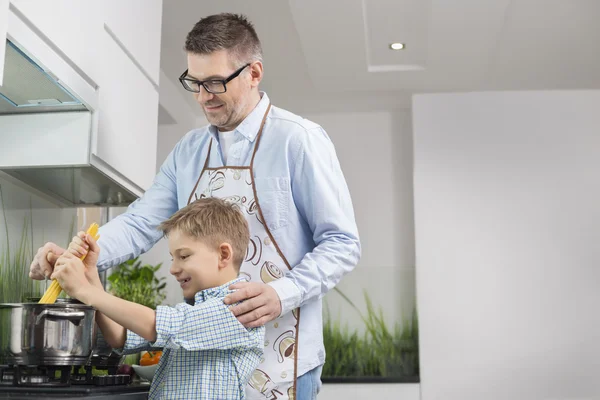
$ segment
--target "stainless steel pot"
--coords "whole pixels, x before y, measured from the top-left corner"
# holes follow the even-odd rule
[[[95,309],[72,299],[58,299],[55,304],[21,303],[8,303],[0,304],[0,365],[85,365],[89,359],[95,344],[96,339],[94,327],[95,323]]]

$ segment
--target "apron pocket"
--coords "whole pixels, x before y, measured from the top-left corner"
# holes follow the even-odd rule
[[[255,178],[257,190],[258,203],[265,220],[265,224],[271,232],[272,231],[279,229],[288,225],[289,183],[289,178],[284,178],[271,177],[267,178]]]

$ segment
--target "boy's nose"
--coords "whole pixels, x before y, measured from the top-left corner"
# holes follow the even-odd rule
[[[181,269],[176,266],[176,263],[172,263],[170,267],[170,273],[175,276],[179,274],[181,271]]]

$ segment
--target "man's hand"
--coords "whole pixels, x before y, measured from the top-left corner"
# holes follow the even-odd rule
[[[57,279],[61,287],[68,295],[86,303],[85,299],[85,294],[90,292],[92,286],[85,274],[85,268],[82,261],[78,257],[67,251],[60,256],[56,262],[53,274],[51,275],[51,279]]]
[[[224,302],[227,305],[234,304],[241,301],[243,302],[231,308],[232,312],[243,325],[247,328],[253,328],[262,326],[278,317],[281,313],[281,303],[277,292],[270,286],[264,283],[252,282],[241,282],[230,286],[229,290],[235,290],[237,291],[225,297]]]
[[[39,248],[30,266],[30,270],[29,277],[38,280],[42,280],[50,276],[54,269],[54,264],[57,258],[66,251],[62,248],[53,243],[47,242],[43,247]]]

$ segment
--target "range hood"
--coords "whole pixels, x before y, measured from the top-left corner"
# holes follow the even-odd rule
[[[9,32],[7,41],[3,83],[0,87],[0,170],[3,177],[43,195],[63,207],[102,206],[126,206],[142,195],[143,190],[94,154],[98,123],[96,108],[98,93],[94,84],[49,44],[35,35],[22,21],[15,19],[15,30]],[[20,41],[14,40],[14,36],[20,36]]]
[[[56,79],[46,72],[15,45],[11,41],[6,40],[4,75],[3,83],[0,87],[0,115],[65,111],[88,111],[82,102],[68,92]]]

